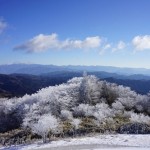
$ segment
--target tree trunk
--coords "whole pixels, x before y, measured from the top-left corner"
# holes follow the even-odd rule
[[[42,137],[43,139],[43,143],[46,143],[46,135],[45,133]]]

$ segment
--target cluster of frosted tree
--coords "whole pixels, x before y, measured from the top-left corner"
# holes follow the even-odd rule
[[[99,80],[94,76],[85,76],[83,77],[70,79],[67,83],[55,86],[52,86],[42,89],[36,93],[31,95],[26,95],[21,98],[3,99],[0,100],[0,126],[1,130],[5,131],[9,123],[8,128],[20,127],[31,129],[35,133],[41,135],[45,143],[48,134],[63,134],[65,130],[65,126],[69,126],[69,130],[75,133],[81,129],[81,126],[83,130],[85,119],[90,120],[95,127],[100,128],[105,125],[110,124],[114,125],[116,122],[116,118],[126,118],[127,122],[138,122],[150,125],[150,95],[141,95],[131,91],[129,87],[125,87]],[[15,123],[11,125],[11,120],[15,121]]]

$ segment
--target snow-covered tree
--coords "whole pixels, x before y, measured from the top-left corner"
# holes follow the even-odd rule
[[[69,122],[77,131],[80,125],[80,120],[83,120],[85,118],[89,118],[95,121],[98,127],[102,123],[104,124],[110,122],[114,123],[117,116],[121,116],[128,119],[131,122],[137,122],[149,124],[150,114],[150,94],[146,95],[142,95],[138,94],[130,89],[130,88],[100,80],[94,76],[90,76],[84,75],[83,77],[75,78],[71,79],[66,83],[59,85],[47,87],[40,90],[36,93],[31,95],[26,95],[22,97],[18,98],[4,99],[0,99],[0,131],[5,131],[17,128],[21,126],[31,128],[33,132],[34,132],[42,136],[44,141],[45,141],[47,135],[50,131],[56,134],[64,131],[60,126],[65,122]]]
[[[150,125],[150,117],[146,115],[142,114],[137,114],[133,112],[131,112],[131,114],[130,121],[134,123],[134,122],[143,123]]]
[[[37,122],[38,123],[31,124],[31,126],[30,126],[33,132],[37,134],[42,136],[43,142],[44,143],[46,143],[46,139],[49,132],[52,131],[50,132],[55,132],[56,129],[57,131],[58,124],[59,124],[57,119],[53,116],[50,114],[46,114],[42,116],[41,116]]]
[[[72,113],[71,111],[66,110],[62,110],[61,113],[60,118],[63,120],[71,120],[73,118]]]

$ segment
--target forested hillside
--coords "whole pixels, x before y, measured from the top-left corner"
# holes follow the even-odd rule
[[[12,74],[8,75],[0,74],[0,97],[2,98],[6,97],[10,98],[15,97],[20,97],[25,95],[26,94],[32,94],[36,92],[42,88],[46,88],[45,87],[58,85],[64,83],[65,83],[70,79],[74,77],[82,77],[82,72],[66,71],[55,71],[57,72],[53,72],[45,74],[37,75],[17,74]],[[94,75],[100,79],[102,79],[112,83],[117,83],[118,85],[122,85],[130,87],[132,90],[140,94],[147,94],[150,90],[150,77],[148,76],[139,75],[127,76],[120,75],[104,72],[88,72],[89,75]]]
[[[52,86],[67,82],[68,78],[69,79],[73,77],[63,76],[59,76],[61,75],[55,76],[37,76],[33,75],[19,74],[6,75],[0,74],[0,97],[10,97],[8,98],[16,97],[20,97],[26,94],[32,94],[34,93],[40,89],[48,86]]]
[[[140,95],[133,91],[128,87],[119,86],[113,83],[109,83],[105,81],[100,80],[94,76],[90,76],[84,75],[84,77],[76,77],[70,80],[66,83],[41,89],[37,93],[30,95],[26,95],[20,98],[16,98],[6,99],[7,98],[0,99],[1,104],[0,107],[0,132],[7,132],[11,130],[19,129],[23,132],[29,131],[29,134],[22,134],[17,137],[23,141],[27,139],[33,135],[32,138],[38,138],[34,135],[38,135],[43,138],[43,142],[46,142],[46,137],[57,136],[72,136],[79,135],[92,132],[98,132],[103,133],[107,132],[116,133],[122,131],[122,126],[127,125],[134,123],[138,123],[145,126],[141,129],[143,133],[150,133],[150,98],[149,94],[147,95]]]

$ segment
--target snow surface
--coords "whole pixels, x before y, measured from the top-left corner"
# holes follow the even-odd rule
[[[102,150],[100,149],[108,150],[112,149],[119,150],[150,150],[150,135],[131,135],[119,134],[115,135],[100,135],[84,137],[71,138],[67,138],[56,141],[52,141],[52,142],[46,144],[42,144],[41,140],[33,144],[27,145],[23,145],[8,147],[4,147],[0,148],[0,150],[49,150],[47,149],[56,150],[81,150],[79,149],[86,150]]]

